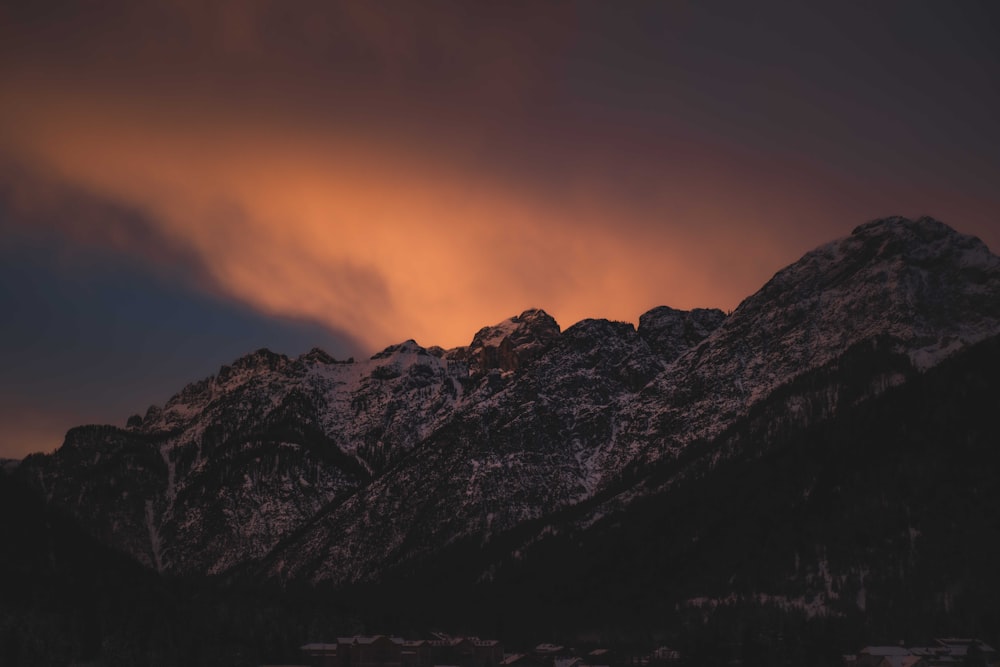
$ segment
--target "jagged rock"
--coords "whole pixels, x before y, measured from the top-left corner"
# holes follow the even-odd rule
[[[413,566],[466,539],[486,545],[518,531],[543,539],[524,527],[570,512],[580,530],[650,494],[666,493],[675,484],[703,476],[750,445],[730,432],[737,423],[766,438],[810,427],[897,387],[980,341],[1000,335],[1000,261],[979,242],[935,221],[893,218],[860,226],[851,236],[822,246],[780,272],[727,317],[719,310],[656,308],[640,316],[639,325],[588,319],[563,330],[545,312],[534,309],[477,332],[469,346],[447,351],[407,341],[355,363],[337,363],[317,349],[294,361],[263,349],[190,386],[125,429],[74,429],[54,455],[29,457],[18,469],[55,503],[75,514],[91,533],[163,571],[181,574],[221,573],[256,561],[255,574],[289,580],[372,581]]]
[[[496,325],[483,328],[477,333],[468,349],[469,364],[473,371],[482,373],[494,369],[505,371],[515,371],[543,353],[558,336],[560,332],[559,326],[553,318],[543,311],[538,309],[525,310],[521,315],[510,318]]]
[[[315,347],[308,352],[302,355],[298,359],[298,361],[305,364],[330,364],[337,363],[337,360],[332,356],[319,348]]]
[[[660,306],[640,315],[638,332],[653,349],[660,353],[667,363],[674,361],[681,353],[696,345],[719,327],[725,318],[725,313],[718,309],[695,309],[691,311],[681,311],[665,306]]]

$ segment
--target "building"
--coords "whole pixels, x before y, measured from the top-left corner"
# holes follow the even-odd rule
[[[528,654],[515,653],[506,655],[500,664],[503,667],[546,667],[546,663],[532,655]]]
[[[901,663],[902,659],[911,655],[910,650],[900,644],[896,646],[871,646],[863,648],[859,653],[857,663],[858,667],[887,667],[884,662],[888,661],[888,667],[902,667]]]
[[[845,657],[845,665],[849,667],[1000,667],[1000,657],[995,649],[980,640],[973,638],[937,638],[931,646],[906,647],[902,646],[875,646],[865,647],[852,660],[850,656]]]
[[[484,640],[474,637],[454,637],[439,635],[430,640],[410,640],[382,635],[365,636],[358,635],[351,637],[340,637],[335,644],[319,643],[305,644],[301,649],[308,659],[309,667],[430,667],[446,665],[450,667],[500,667],[504,658],[502,646],[497,640]]]
[[[309,667],[339,667],[337,660],[337,644],[323,643],[311,643],[303,646],[300,649],[307,659],[307,663]]]

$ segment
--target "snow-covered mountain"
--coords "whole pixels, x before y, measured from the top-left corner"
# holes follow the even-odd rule
[[[279,539],[336,498],[351,493],[390,466],[450,414],[463,391],[462,378],[469,376],[466,363],[443,360],[408,340],[361,362],[339,362],[316,349],[294,360],[262,349],[221,368],[216,375],[187,386],[164,405],[130,418],[125,429],[103,426],[72,429],[64,444],[52,458],[28,457],[21,470],[30,470],[51,502],[73,509],[92,532],[159,570],[180,573],[218,573],[241,561],[263,556]]]
[[[912,221],[902,218],[890,218],[861,225],[848,237],[821,246],[776,274],[762,289],[745,300],[702,346],[678,359],[670,372],[660,374],[645,391],[636,413],[651,426],[642,430],[645,441],[640,457],[648,462],[679,451],[692,441],[712,439],[753,406],[799,376],[832,363],[856,345],[872,345],[896,352],[909,359],[906,369],[870,375],[867,397],[904,381],[906,372],[922,372],[963,348],[997,334],[1000,328],[1000,261],[979,239],[959,234],[944,224],[928,218]],[[787,419],[816,417],[815,405],[788,404]],[[820,393],[802,400],[826,402],[832,397]],[[829,415],[839,406],[829,404]]]
[[[476,545],[485,555],[471,566],[475,580],[486,581],[553,534],[603,529],[609,518],[628,523],[631,510],[726,465],[766,454],[769,444],[836,420],[1000,334],[1000,260],[980,242],[931,219],[889,218],[858,227],[850,236],[822,246],[780,272],[728,316],[717,310],[657,308],[639,317],[639,325],[588,319],[562,330],[544,311],[530,310],[476,333],[469,346],[450,350],[422,347],[411,340],[360,361],[336,361],[318,349],[294,360],[265,350],[246,356],[130,421],[125,429],[92,426],[73,429],[55,454],[28,457],[17,471],[77,518],[90,533],[162,571],[179,574],[242,572],[287,582],[374,582],[419,568],[465,543]]]
[[[555,429],[551,438],[576,437],[573,451],[556,448],[544,457],[513,441],[509,455],[466,460],[461,475],[469,475],[470,499],[484,494],[506,509],[497,514],[504,528],[545,508],[529,498],[515,509],[506,496],[513,489],[498,479],[508,468],[561,470],[557,489],[548,476],[536,477],[543,500],[562,504],[587,495],[588,488],[614,472],[598,455],[606,455],[607,408],[621,396],[641,388],[681,350],[700,339],[723,318],[720,311],[683,312],[659,309],[644,317],[638,333],[631,324],[585,321],[561,334],[553,318],[535,309],[478,332],[469,346],[450,350],[424,349],[411,340],[390,347],[364,361],[336,361],[318,349],[293,360],[263,349],[221,368],[216,375],[189,385],[165,404],[129,419],[126,429],[91,425],[71,430],[55,455],[30,457],[22,467],[54,503],[72,509],[92,532],[159,570],[177,573],[218,573],[267,553],[279,540],[331,505],[346,511],[364,495],[375,493],[399,471],[432,464],[436,456],[406,457],[443,433],[470,425],[488,429],[493,422],[516,442],[537,428]],[[540,426],[537,422],[547,411],[558,415],[557,422]],[[479,499],[473,529],[484,516]],[[405,520],[401,509],[393,520]]]

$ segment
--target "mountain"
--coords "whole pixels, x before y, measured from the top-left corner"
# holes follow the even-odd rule
[[[482,491],[467,502],[471,529],[487,518],[483,503],[494,503],[501,528],[540,514],[539,502],[565,504],[588,494],[588,488],[614,472],[610,443],[604,442],[607,406],[645,384],[678,353],[723,319],[720,311],[683,312],[658,309],[636,331],[631,325],[598,321],[583,322],[561,334],[553,318],[535,309],[478,332],[469,346],[447,351],[422,348],[412,340],[390,347],[363,361],[337,361],[317,349],[293,360],[263,349],[220,369],[216,375],[188,386],[161,407],[129,419],[126,429],[92,425],[71,430],[55,455],[29,457],[19,469],[56,505],[73,511],[91,533],[161,571],[179,574],[217,574],[266,554],[279,540],[331,507],[350,512],[359,498],[376,493],[395,470],[437,465],[435,456],[408,456],[452,429],[488,427],[495,420],[503,438],[523,454],[504,458],[503,464],[526,472],[522,480],[535,496],[516,506],[507,495],[511,489],[481,473]],[[549,454],[534,453],[520,445],[521,431],[548,429]],[[557,488],[550,487],[552,477],[531,472],[564,470]],[[573,453],[557,445],[566,435],[578,439]],[[551,406],[532,409],[546,387],[556,388],[545,399]],[[394,511],[402,522],[406,510],[425,507],[419,502]],[[528,409],[518,421],[507,414]],[[483,460],[484,469],[501,464]]]
[[[725,664],[740,654],[748,642],[830,652],[823,660],[807,652],[792,656],[791,663],[838,664],[844,648],[945,634],[995,636],[1000,620],[995,603],[1000,577],[994,565],[1000,551],[1000,487],[995,483],[1000,464],[995,415],[1000,408],[1000,337],[993,336],[870,398],[858,368],[906,368],[901,355],[876,346],[861,346],[842,356],[835,365],[802,375],[779,391],[773,404],[761,404],[711,442],[693,445],[684,458],[651,466],[623,486],[626,490],[521,527],[487,545],[459,544],[405,572],[392,583],[408,585],[407,596],[424,602],[442,581],[459,580],[466,587],[488,565],[491,581],[478,587],[476,601],[504,611],[507,626],[544,627],[570,636],[583,630],[618,629],[675,630],[669,645],[701,656],[701,664]],[[837,416],[817,419],[804,427],[774,426],[774,415],[786,401],[812,392],[819,385],[836,387]],[[731,450],[724,460],[709,463],[716,447]]]
[[[71,430],[55,454],[28,456],[15,473],[74,516],[88,533],[163,573],[344,586],[424,580],[445,591],[477,586],[500,598],[533,582],[556,600],[578,599],[601,605],[625,591],[642,592],[636,580],[655,582],[655,609],[703,613],[750,600],[818,618],[865,610],[870,581],[895,589],[900,578],[931,572],[933,562],[962,563],[975,574],[979,560],[934,560],[945,539],[928,503],[917,502],[893,475],[888,451],[905,459],[921,493],[990,499],[978,465],[996,463],[980,429],[1000,390],[983,369],[993,367],[1000,329],[1000,261],[981,242],[932,219],[886,218],[857,227],[850,236],[824,245],[783,270],[733,311],[655,309],[639,317],[639,325],[589,319],[562,330],[545,312],[533,309],[476,333],[469,346],[447,350],[406,341],[362,361],[339,361],[316,349],[294,360],[265,350],[246,356],[119,428],[91,426]],[[913,566],[880,564],[884,550],[838,551],[842,532],[897,513],[887,543],[909,545]],[[758,524],[767,561],[733,558],[725,544],[743,545]],[[961,585],[943,579],[915,605],[945,609]],[[573,593],[566,573],[575,573],[606,598]],[[830,508],[849,485],[851,512],[830,519]],[[971,453],[969,460],[948,458],[946,435]],[[968,386],[983,386],[983,402],[955,402]],[[1000,542],[996,530],[966,522],[979,530],[988,550]],[[936,487],[932,471],[947,462],[957,467]],[[615,594],[596,573],[624,582]],[[940,420],[927,422],[938,404],[948,406]]]
[[[823,246],[781,272],[725,319],[716,310],[684,314],[689,326],[674,326],[664,310],[642,316],[639,329],[603,321],[584,321],[570,328],[524,374],[511,376],[488,401],[472,401],[447,424],[426,438],[413,456],[343,502],[319,514],[306,529],[269,556],[270,575],[344,582],[376,579],[455,540],[469,536],[483,544],[525,522],[580,504],[594,507],[578,521],[584,526],[648,493],[692,475],[703,475],[743,445],[720,436],[750,415],[763,414],[765,436],[805,428],[921,373],[955,351],[1000,332],[1000,261],[979,242],[934,221],[890,219],[859,227],[846,239]],[[647,471],[644,483],[631,482],[619,493],[607,493],[624,475],[677,461],[673,474],[652,487]],[[887,352],[887,362],[837,371],[870,348]],[[797,392],[779,391],[820,370],[829,375]],[[673,346],[687,330],[709,334],[691,337],[689,346]],[[649,346],[667,333],[671,345]],[[704,454],[689,462],[692,446]]]

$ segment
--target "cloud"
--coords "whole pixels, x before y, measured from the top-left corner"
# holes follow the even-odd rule
[[[368,3],[229,2],[114,3],[51,15],[25,3],[0,22],[0,156],[58,192],[79,192],[130,214],[46,222],[61,234],[143,258],[170,271],[177,262],[199,287],[272,314],[311,320],[348,333],[374,348],[413,336],[425,344],[466,344],[477,328],[534,306],[548,309],[565,325],[592,316],[631,320],[653,305],[733,307],[786,262],[863,220],[890,213],[947,215],[943,208],[983,212],[979,194],[946,200],[922,183],[882,180],[879,190],[870,186],[877,163],[862,157],[846,167],[843,158],[856,150],[839,135],[812,132],[815,119],[781,116],[785,109],[754,87],[755,64],[744,66],[735,99],[734,82],[710,76],[728,65],[709,46],[689,48],[704,20],[621,16],[605,21],[573,6],[519,8],[502,3],[471,11],[467,3],[400,6]],[[775,143],[792,124],[801,130],[788,144]],[[51,197],[21,197],[25,210]],[[814,155],[817,138],[837,149]],[[734,24],[727,36],[739,40],[743,28]]]
[[[373,138],[341,137],[332,131],[296,136],[288,126],[251,126],[217,132],[225,120],[216,117],[178,130],[115,108],[87,109],[85,100],[74,100],[74,117],[33,112],[17,118],[18,137],[7,137],[6,148],[52,182],[68,184],[142,214],[126,221],[93,216],[67,224],[64,230],[169,264],[181,255],[196,265],[204,285],[269,313],[323,321],[377,347],[412,335],[430,344],[456,345],[467,342],[477,327],[537,304],[570,318],[604,314],[632,319],[654,299],[650,291],[625,286],[664,274],[669,251],[644,259],[620,228],[605,224],[622,212],[603,210],[592,201],[554,201],[490,181],[489,174],[458,173],[455,167],[423,154],[411,154]],[[157,248],[175,248],[175,252],[157,254]]]
[[[57,190],[60,184],[135,213],[126,217],[72,217],[58,226],[65,232],[166,266],[181,260],[201,287],[240,301],[269,314],[309,319],[343,331],[375,348],[413,336],[425,344],[458,345],[467,343],[477,328],[534,306],[548,309],[566,326],[587,316],[631,320],[654,305],[731,307],[781,264],[788,238],[743,238],[741,227],[770,222],[751,218],[757,195],[752,182],[742,186],[730,177],[723,197],[718,190],[719,159],[698,159],[700,146],[675,145],[675,161],[645,171],[641,154],[630,167],[602,163],[600,145],[580,163],[558,174],[539,174],[529,160],[518,175],[507,164],[495,165],[490,152],[468,152],[462,142],[428,140],[386,125],[297,123],[295,115],[238,114],[229,104],[203,102],[182,117],[111,91],[96,97],[67,86],[54,91],[20,88],[24,102],[2,105],[0,127],[17,129],[0,135],[0,148]]]

